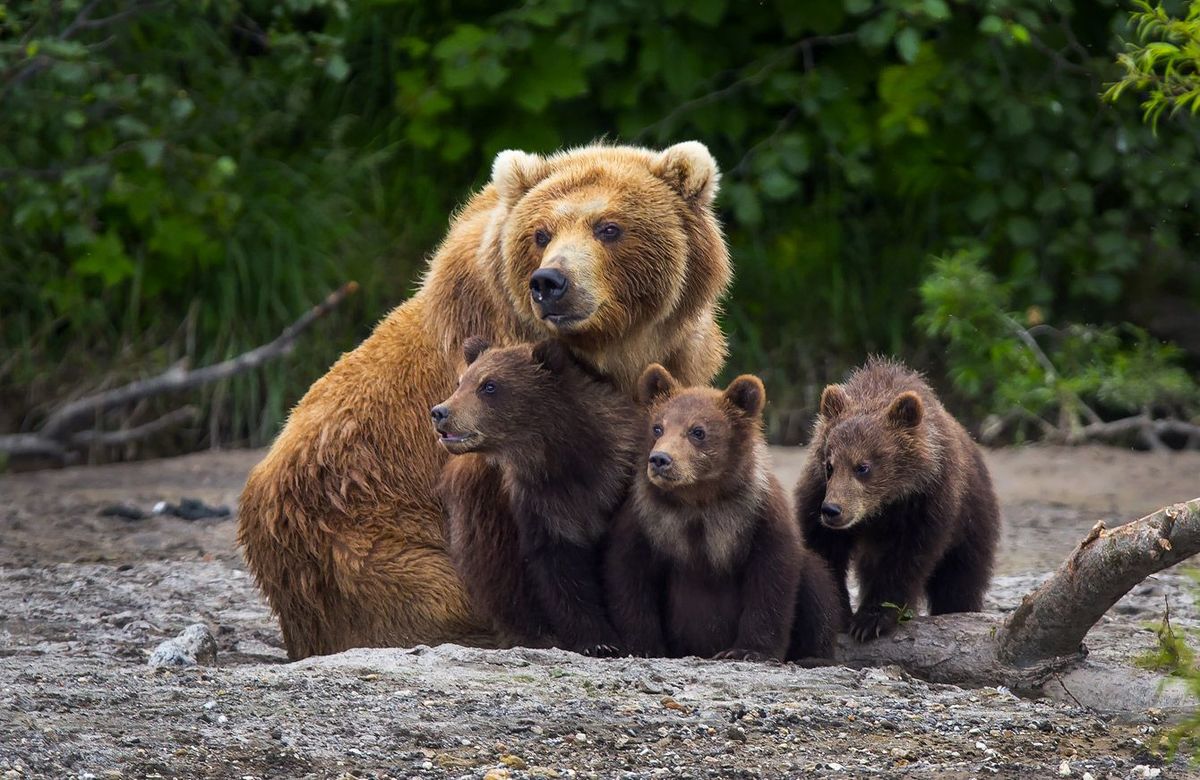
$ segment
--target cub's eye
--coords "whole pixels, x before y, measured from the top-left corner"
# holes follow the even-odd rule
[[[551,239],[550,235],[546,230],[539,229],[534,232],[534,242],[538,247],[543,248],[547,246]]]
[[[860,477],[869,474],[871,470],[870,464],[866,463],[861,463],[856,466],[855,470],[855,474]]]
[[[605,223],[598,226],[595,231],[596,237],[605,242],[611,242],[617,240],[622,234],[622,229],[614,223]]]
[[[655,424],[652,428],[652,433],[656,439],[661,437],[663,433],[663,429],[661,425]]]
[[[494,381],[488,380],[483,383],[480,387],[480,392],[490,395],[495,393],[496,389],[496,385]]]
[[[831,477],[834,469],[832,461],[828,461],[825,465],[825,474],[827,479]]]
[[[697,426],[689,431],[689,435],[694,439],[698,441],[703,441],[706,436],[706,431],[701,427]]]

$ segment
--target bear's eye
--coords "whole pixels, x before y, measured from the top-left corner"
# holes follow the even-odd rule
[[[855,474],[860,477],[865,476],[870,473],[871,469],[870,463],[859,463],[855,468]]]
[[[549,232],[539,229],[534,232],[534,242],[538,247],[543,248],[549,244],[551,238]]]
[[[480,392],[490,395],[495,393],[496,389],[496,385],[494,381],[488,380],[481,384],[480,388]]]
[[[825,474],[827,479],[831,477],[833,473],[834,467],[832,461],[827,461],[825,465]]]
[[[602,223],[596,228],[595,233],[596,237],[601,240],[607,242],[611,242],[616,240],[622,236],[622,229],[614,223]]]
[[[661,425],[655,424],[652,428],[652,433],[656,439],[661,437],[663,433],[663,429]]]
[[[706,436],[706,431],[701,427],[698,426],[693,428],[688,432],[690,436],[697,441],[703,441]]]

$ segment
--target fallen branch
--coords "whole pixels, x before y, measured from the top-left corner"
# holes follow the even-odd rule
[[[1066,439],[1066,443],[1076,444],[1095,439],[1108,439],[1132,433],[1140,433],[1145,439],[1147,433],[1152,434],[1156,439],[1165,433],[1189,437],[1200,437],[1200,426],[1185,421],[1172,419],[1153,419],[1147,415],[1142,414],[1109,422],[1092,423],[1084,426]]]
[[[226,361],[194,370],[177,365],[156,376],[88,396],[66,404],[51,413],[37,433],[0,436],[0,452],[12,456],[39,456],[66,460],[71,451],[97,445],[128,443],[180,424],[194,417],[196,410],[188,408],[177,410],[149,423],[122,431],[104,432],[77,430],[107,411],[149,397],[186,390],[238,375],[291,352],[299,335],[316,321],[358,290],[357,282],[350,281],[332,293],[286,328],[272,341]]]
[[[916,676],[934,682],[972,686],[1003,685],[1022,691],[1039,690],[1044,684],[1081,664],[1087,653],[1082,641],[1090,629],[1115,602],[1148,576],[1200,553],[1200,498],[1163,508],[1145,517],[1109,531],[1099,522],[1058,570],[1036,590],[1029,594],[1007,619],[997,615],[970,613],[919,617],[900,625],[892,636],[862,644],[840,636],[838,663],[853,667],[896,665]]]

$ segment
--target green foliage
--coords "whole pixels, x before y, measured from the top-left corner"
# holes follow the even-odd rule
[[[946,342],[949,375],[956,388],[986,410],[1012,413],[1022,433],[1033,423],[1038,434],[1055,428],[1065,436],[1098,419],[1142,413],[1187,417],[1200,414],[1200,384],[1182,365],[1180,351],[1151,337],[1143,330],[1132,325],[1106,326],[1071,324],[1059,330],[1046,325],[1041,308],[1031,305],[1022,312],[1013,311],[1014,283],[1004,284],[985,268],[981,251],[963,251],[938,260],[919,290],[925,309],[917,320],[929,336]]]
[[[1171,622],[1169,606],[1161,622],[1147,627],[1155,632],[1157,639],[1155,648],[1135,658],[1134,663],[1143,668],[1167,674],[1184,681],[1193,698],[1200,702],[1200,666],[1197,662],[1196,653],[1189,644],[1187,632],[1176,629]],[[1172,757],[1181,750],[1190,751],[1193,760],[1200,763],[1200,708],[1197,708],[1166,734],[1169,753]],[[1183,570],[1195,581],[1200,582],[1200,569]]]
[[[1133,0],[1137,11],[1131,14],[1131,24],[1135,25],[1138,42],[1127,44],[1127,51],[1118,55],[1118,62],[1124,70],[1121,79],[1110,85],[1105,94],[1106,99],[1116,101],[1128,89],[1146,94],[1142,104],[1145,120],[1155,127],[1164,111],[1170,109],[1172,115],[1184,109],[1194,116],[1200,112],[1200,0],[1189,0],[1183,18],[1175,18],[1163,3],[1152,4],[1143,0]]]
[[[416,281],[421,259],[445,232],[447,216],[486,177],[494,153],[507,147],[546,152],[600,138],[657,146],[696,137],[723,163],[721,210],[738,270],[725,321],[734,348],[728,371],[761,371],[769,385],[777,437],[802,435],[778,414],[814,403],[817,387],[874,350],[923,359],[912,325],[931,254],[975,249],[1013,297],[1057,321],[1137,321],[1130,311],[1164,290],[1200,298],[1200,271],[1184,249],[1200,223],[1189,203],[1200,187],[1200,131],[1183,123],[1159,139],[1131,114],[1097,100],[1102,83],[1117,78],[1116,54],[1128,15],[1108,0],[1067,4],[1050,0],[827,0],[741,4],[720,0],[536,0],[503,8],[486,1],[215,0],[166,4],[34,0],[0,7],[0,310],[3,314],[0,406],[33,411],[0,426],[26,426],[70,386],[110,381],[140,366],[222,358],[262,341],[334,285],[355,277],[369,294],[357,318],[334,338],[306,338],[300,359],[214,391],[208,428],[240,440],[263,441],[314,376]],[[103,24],[67,30],[85,4]]]
[[[903,605],[899,605],[892,602],[884,602],[880,605],[885,609],[889,609],[894,610],[897,614],[897,619],[900,624],[908,622],[914,619],[915,613],[907,604]]]

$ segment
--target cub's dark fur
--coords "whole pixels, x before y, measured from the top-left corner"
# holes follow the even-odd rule
[[[798,518],[808,544],[829,562],[839,582],[843,610],[851,612],[845,576],[853,560],[861,589],[859,608],[850,621],[850,634],[861,642],[891,632],[899,620],[899,607],[916,608],[923,596],[932,614],[980,610],[990,578],[1001,518],[982,454],[963,427],[948,413],[919,374],[892,360],[872,358],[842,385],[829,385],[823,392],[807,465],[795,491]]]
[[[441,486],[454,560],[479,613],[492,616],[515,644],[553,644],[583,653],[610,654],[617,652],[620,640],[606,613],[601,572],[602,550],[612,516],[627,493],[640,425],[634,404],[556,341],[492,349],[481,339],[471,338],[463,345],[467,366],[454,394],[431,412],[441,442],[455,457],[446,467]],[[488,462],[497,466],[501,476],[496,480],[493,469],[480,468]]]
[[[786,496],[770,470],[760,423],[765,394],[761,381],[752,376],[737,377],[724,392],[707,388],[681,389],[664,367],[651,365],[639,382],[639,398],[648,409],[646,443],[632,490],[615,523],[606,566],[610,611],[628,649],[635,654],[770,659],[832,656],[839,614],[835,582],[823,561],[805,549],[787,505]]]

